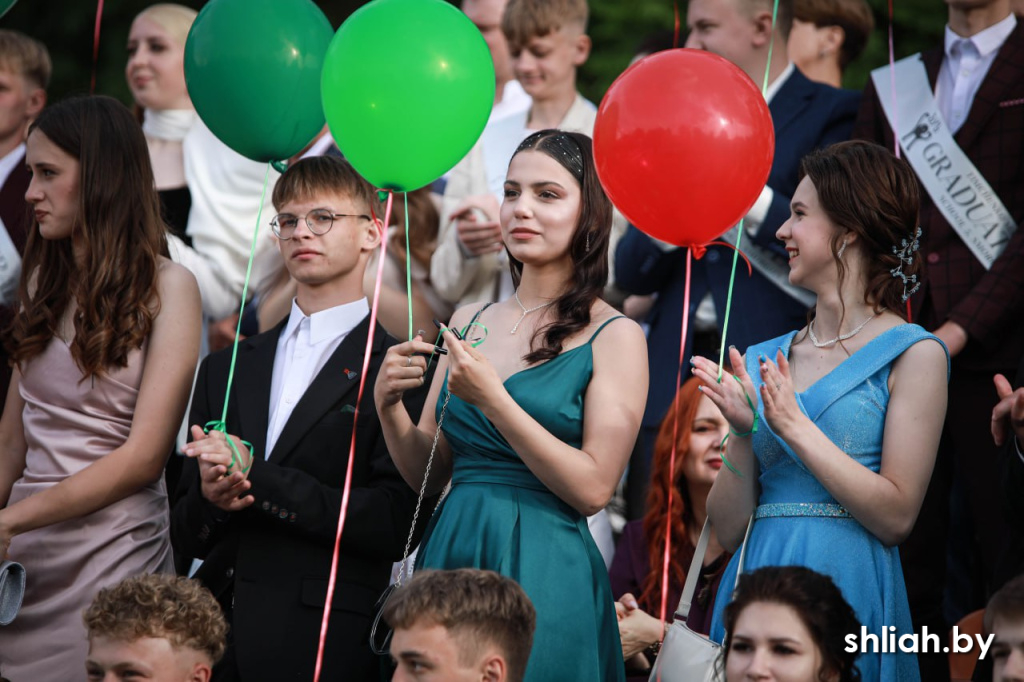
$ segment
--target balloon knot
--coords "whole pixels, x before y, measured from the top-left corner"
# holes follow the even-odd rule
[[[706,245],[690,245],[689,249],[690,248],[695,259],[699,260],[706,254],[707,250]]]
[[[287,160],[277,160],[275,161],[271,161],[271,165],[274,169],[280,173],[285,173],[288,168],[288,164]]]

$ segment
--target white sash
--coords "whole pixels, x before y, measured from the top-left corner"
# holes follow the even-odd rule
[[[908,161],[914,169],[922,185],[944,217],[979,261],[988,269],[1005,248],[1017,225],[992,188],[956,143],[936,104],[920,54],[896,62],[891,77],[889,65],[872,70],[872,78],[882,106]],[[892,92],[901,93],[894,106]]]
[[[18,287],[21,269],[21,257],[9,235],[5,225],[0,218],[0,305],[9,306],[14,306],[17,302]]]

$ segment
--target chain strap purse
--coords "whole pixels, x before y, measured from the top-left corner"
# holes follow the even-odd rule
[[[382,624],[382,612],[394,592],[401,587],[404,578],[413,540],[440,436],[442,424],[451,395],[449,390],[445,395],[426,466],[423,481],[420,488],[410,529],[396,580],[385,589],[374,608],[374,615],[369,637],[370,648],[377,655],[387,655],[393,631],[386,623]],[[450,481],[445,487],[434,509],[435,513],[450,489]]]
[[[724,671],[719,670],[716,664],[721,652],[721,645],[690,629],[687,624],[688,617],[710,537],[710,519],[704,525],[689,568],[680,601],[671,624],[667,629],[661,648],[651,672],[649,682],[724,682]],[[754,518],[751,514],[743,541],[733,589],[738,585],[739,577],[743,573],[744,557]]]

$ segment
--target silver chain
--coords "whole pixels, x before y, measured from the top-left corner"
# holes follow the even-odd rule
[[[419,493],[409,533],[396,579],[396,586],[400,587],[405,574],[406,566],[426,490],[434,457],[440,437],[442,424],[451,395],[451,391],[448,391],[443,402],[426,467],[422,484]],[[448,492],[450,485],[450,481],[446,486],[436,506],[435,511]]]

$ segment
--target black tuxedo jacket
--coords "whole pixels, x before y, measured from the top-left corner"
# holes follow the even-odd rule
[[[308,681],[312,678],[354,421],[353,411],[369,326],[369,316],[346,337],[296,405],[268,460],[265,456],[273,365],[278,339],[286,323],[240,343],[226,422],[228,432],[252,442],[255,454],[249,476],[255,503],[239,513],[222,512],[202,497],[196,461],[187,460],[172,512],[172,539],[177,553],[205,560],[196,576],[216,595],[230,617],[232,649],[224,667],[237,663],[237,677],[227,670],[219,679]],[[356,431],[356,447],[351,490],[342,542],[322,679],[370,679],[380,664],[367,646],[371,611],[389,581],[392,562],[401,559],[417,496],[402,480],[389,456],[372,399],[373,386],[387,348],[395,343],[378,324]],[[229,349],[208,356],[199,369],[189,423],[202,425],[221,416],[230,358]],[[414,418],[420,413],[425,389],[407,401]]]

